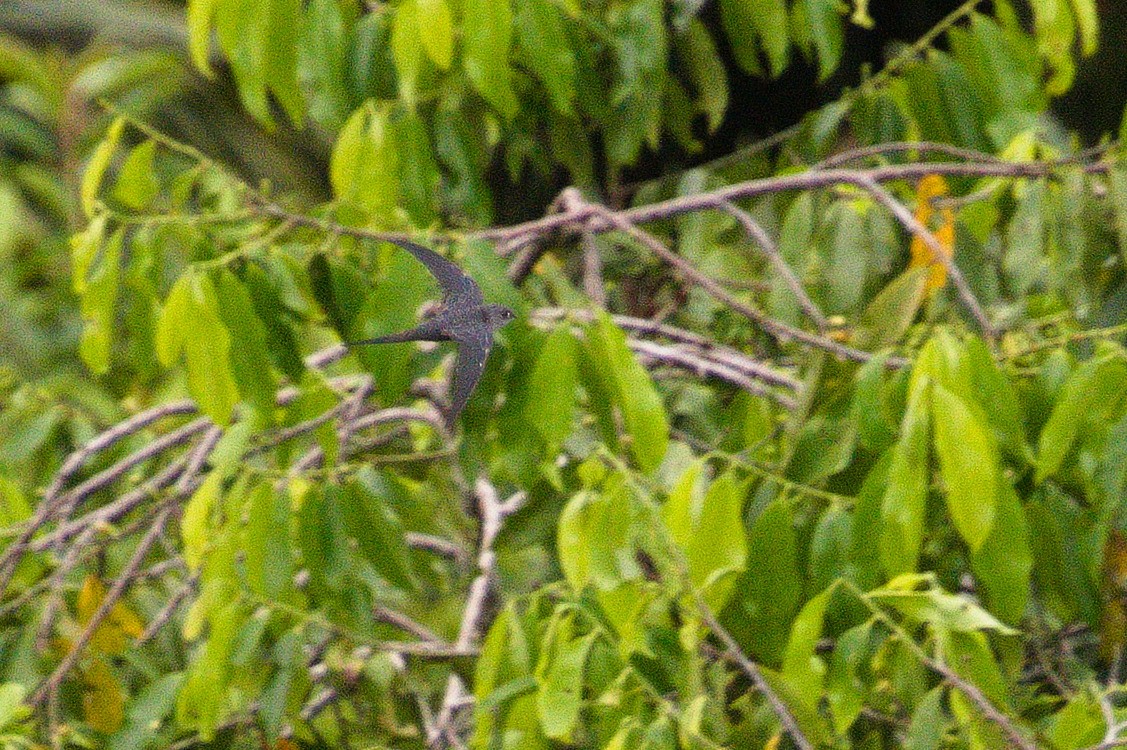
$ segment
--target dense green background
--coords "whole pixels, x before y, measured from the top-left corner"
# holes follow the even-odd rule
[[[397,0],[196,0],[180,5],[11,0],[0,12],[0,747],[573,747],[1110,748],[1124,743],[1123,647],[1127,640],[1127,351],[1127,169],[1121,155],[1127,11],[1095,0],[871,4],[830,0]],[[489,299],[517,309],[461,422],[447,432],[430,401],[443,398],[448,350],[399,345],[347,352],[335,344],[413,325],[435,286],[386,233],[433,243],[477,278]]]

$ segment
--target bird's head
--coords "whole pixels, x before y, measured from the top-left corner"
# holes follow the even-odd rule
[[[516,317],[514,311],[504,305],[496,304],[488,304],[486,307],[487,322],[491,331],[495,331],[505,326]]]

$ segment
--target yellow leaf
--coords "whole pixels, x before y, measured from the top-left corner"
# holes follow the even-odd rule
[[[124,652],[128,645],[128,637],[136,638],[140,636],[144,629],[142,621],[129,607],[119,600],[114,606],[96,630],[90,643],[93,649],[108,654],[116,655]],[[79,624],[84,627],[88,624],[104,600],[106,593],[105,587],[96,575],[88,574],[78,595],[77,607]]]
[[[120,729],[123,723],[125,699],[120,684],[104,661],[95,658],[84,671],[83,674],[86,685],[83,695],[83,712],[86,723],[99,732],[110,734]]]
[[[946,181],[939,175],[927,175],[920,180],[917,189],[917,206],[914,216],[922,224],[930,229],[942,247],[945,255],[949,258],[953,255],[954,245],[954,211],[949,208],[943,208],[938,211],[938,222],[936,226],[936,212],[932,205],[933,200],[947,195],[948,190]],[[908,268],[929,267],[929,275],[924,289],[929,295],[946,284],[947,272],[942,262],[935,258],[932,250],[918,234],[911,239],[911,261]]]

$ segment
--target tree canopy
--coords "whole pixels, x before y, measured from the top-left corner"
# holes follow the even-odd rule
[[[393,0],[188,0],[185,7],[12,1],[0,21],[0,349],[0,748],[850,748],[1103,750],[1127,743],[1123,673],[1127,626],[1127,166],[1121,129],[1085,143],[1052,110],[1100,45],[1123,47],[1114,15],[1092,0],[966,0],[916,39],[892,45],[876,70],[850,52],[884,10],[863,0]],[[515,309],[460,420],[444,422],[450,351],[444,344],[340,345],[414,326],[439,293],[422,265],[388,239],[425,243],[461,265],[491,301]],[[815,87],[798,123],[754,139],[738,128],[749,83],[805,75]]]

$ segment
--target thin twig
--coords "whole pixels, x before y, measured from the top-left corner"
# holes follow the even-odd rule
[[[750,214],[729,201],[721,201],[717,206],[731,215],[740,223],[747,235],[755,241],[776,272],[782,279],[796,299],[805,314],[823,334],[830,325],[822,312],[806,292],[798,278],[786,262],[775,243],[767,232]]]
[[[98,628],[133,582],[140,567],[152,546],[156,543],[167,522],[178,510],[177,502],[190,491],[191,480],[200,470],[221,436],[222,431],[215,426],[193,452],[184,471],[179,478],[174,494],[166,501],[148,532],[142,537],[122,572],[112,585],[80,635],[75,640],[70,651],[55,670],[39,687],[31,701],[35,705],[41,705],[45,699],[55,693],[66,676],[76,664]]]
[[[692,592],[698,614],[705,625],[722,643],[724,656],[730,661],[740,668],[759,692],[765,697],[772,710],[796,746],[802,750],[814,750],[814,745],[804,734],[790,709],[765,680],[758,666],[744,654],[738,642],[721,624],[699,591],[693,587]]]
[[[701,288],[714,298],[755,323],[766,332],[780,341],[795,340],[830,352],[844,359],[860,362],[866,362],[873,358],[873,354],[846,346],[824,336],[807,332],[773,319],[733,296],[718,283],[695,268],[690,262],[673,252],[654,236],[635,226],[623,217],[627,212],[615,214],[597,206],[590,206],[592,215],[603,220],[642,244],[669,265],[673,267],[687,279]]]
[[[583,252],[583,277],[584,289],[588,297],[596,307],[605,308],[607,303],[604,279],[602,269],[602,261],[596,238],[591,232],[584,232],[580,239]]]

